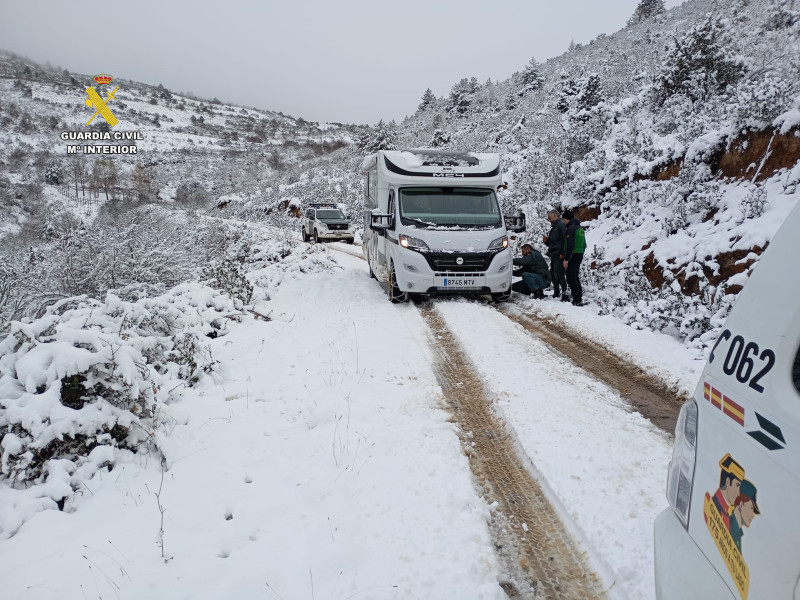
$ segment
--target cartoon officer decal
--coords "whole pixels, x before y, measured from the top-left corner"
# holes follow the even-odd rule
[[[749,527],[756,515],[761,514],[757,502],[757,489],[753,482],[745,478],[745,469],[728,453],[719,461],[720,471],[719,487],[713,495],[705,493],[704,518],[710,533],[743,599],[746,600],[749,586],[749,570],[742,554],[742,546],[743,528]]]
[[[749,527],[754,517],[760,513],[757,503],[757,490],[754,484],[745,478],[741,484],[740,493],[735,501],[730,523],[730,530],[731,536],[740,553],[742,549],[741,539],[743,535],[742,527]]]

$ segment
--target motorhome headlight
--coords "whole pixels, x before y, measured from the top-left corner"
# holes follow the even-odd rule
[[[667,482],[667,500],[685,527],[688,527],[689,512],[695,466],[697,443],[698,409],[694,400],[684,404],[679,413],[676,428],[673,455],[669,466]]]
[[[424,241],[414,237],[403,235],[399,235],[399,243],[401,247],[406,248],[413,250],[420,251],[429,250],[429,248]]]
[[[509,241],[507,236],[503,236],[492,241],[488,248],[489,251],[500,251],[505,249],[509,246]]]

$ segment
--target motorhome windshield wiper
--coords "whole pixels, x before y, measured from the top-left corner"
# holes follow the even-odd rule
[[[428,222],[404,216],[403,219],[414,223],[420,225],[425,228],[429,227],[435,224]]]
[[[446,223],[437,224],[438,227],[452,227],[460,229],[471,230],[483,230],[492,229],[497,227],[497,225],[485,224]]]

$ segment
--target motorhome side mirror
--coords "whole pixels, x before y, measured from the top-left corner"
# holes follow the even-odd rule
[[[384,213],[376,213],[372,212],[370,219],[370,229],[377,232],[382,233],[393,227],[393,219],[392,215]]]
[[[504,216],[505,224],[508,231],[516,233],[520,233],[526,231],[526,221],[524,213],[520,213],[515,215]]]

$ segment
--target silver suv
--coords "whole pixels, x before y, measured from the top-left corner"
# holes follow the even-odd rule
[[[305,210],[301,233],[303,241],[307,242],[313,238],[314,243],[327,240],[342,240],[350,243],[354,243],[355,228],[349,218],[334,204],[312,204]]]

